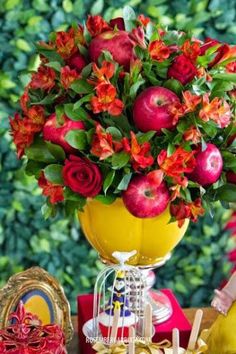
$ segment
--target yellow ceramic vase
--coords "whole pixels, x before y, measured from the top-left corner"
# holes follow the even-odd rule
[[[183,226],[179,228],[176,222],[168,224],[170,217],[169,208],[160,215],[154,218],[149,218],[145,219],[137,218],[130,214],[124,205],[122,199],[118,198],[112,205],[106,205],[93,199],[88,201],[83,212],[78,213],[82,229],[89,242],[98,252],[103,259],[109,262],[114,262],[112,255],[113,251],[127,252],[136,250],[138,254],[130,259],[130,264],[141,266],[149,266],[157,264],[163,260],[174,248],[180,241],[183,237],[190,221],[186,220]]]

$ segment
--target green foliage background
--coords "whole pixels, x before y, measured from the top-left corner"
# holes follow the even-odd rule
[[[17,159],[8,132],[8,117],[17,107],[17,100],[27,80],[27,69],[32,69],[37,65],[38,59],[34,52],[34,42],[41,39],[46,39],[49,32],[53,30],[63,30],[73,21],[83,21],[88,13],[96,14],[103,13],[107,19],[121,15],[121,8],[127,4],[133,6],[137,12],[146,14],[162,24],[174,28],[191,30],[197,36],[211,36],[230,43],[235,43],[236,27],[236,4],[235,0],[169,0],[62,0],[0,0],[0,135],[0,271],[1,275],[0,286],[12,274],[37,263],[59,278],[64,286],[74,311],[76,294],[90,291],[97,273],[102,266],[99,262],[95,251],[90,248],[80,231],[77,221],[72,223],[62,218],[46,221],[42,219],[41,210],[42,198],[34,180],[25,176],[21,163]],[[208,214],[200,222],[190,227],[185,238],[177,248],[168,264],[159,271],[158,286],[171,287],[175,292],[184,306],[207,305],[214,288],[218,286],[230,269],[225,255],[231,244],[228,232],[222,230],[230,213],[216,206],[214,219]]]

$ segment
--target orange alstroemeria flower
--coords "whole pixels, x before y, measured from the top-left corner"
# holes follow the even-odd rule
[[[28,109],[27,114],[27,116],[30,120],[33,125],[35,125],[35,131],[41,131],[42,128],[45,122],[45,111],[43,106],[38,105],[36,106],[32,106]]]
[[[196,222],[199,216],[204,215],[205,211],[203,207],[202,208],[201,199],[197,198],[194,202],[188,203],[182,200],[180,200],[178,204],[171,204],[170,209],[171,214],[178,222],[178,226],[181,227],[184,223],[186,218],[190,218],[193,222]]]
[[[167,59],[168,59],[171,53],[171,51],[169,47],[165,45],[165,44],[163,41],[159,40],[155,40],[149,44],[148,50],[150,55],[152,59],[158,61],[158,62],[162,62]]]
[[[204,94],[203,99],[203,108],[199,111],[199,116],[202,120],[206,122],[210,120],[212,120],[216,122],[221,128],[227,127],[230,123],[231,118],[232,114],[229,104],[224,100],[220,98],[216,97],[210,102],[209,98],[209,94]]]
[[[96,63],[93,63],[92,68],[93,70],[92,75],[92,79],[89,80],[89,83],[96,85],[103,82],[108,82],[113,76],[115,72],[115,65],[112,63],[107,61],[103,61],[102,64],[101,68],[98,67]]]
[[[185,41],[181,48],[181,49],[187,58],[188,57],[191,61],[195,62],[197,58],[200,54],[200,48],[201,44],[198,42],[191,42],[189,39]]]
[[[172,124],[175,125],[177,124],[180,118],[184,116],[185,112],[185,107],[182,103],[178,102],[174,102],[176,103],[172,103],[168,108],[168,111],[171,113],[172,117]]]
[[[75,42],[74,33],[74,29],[72,28],[70,28],[70,30],[66,32],[62,31],[56,32],[56,39],[55,44],[56,42],[56,48],[57,52],[62,58],[67,59],[71,56],[78,50]]]
[[[36,125],[32,124],[31,120],[27,118],[21,118],[21,117],[17,112],[14,117],[10,119],[11,134],[13,138],[14,144],[16,145],[18,158],[20,158],[23,156],[25,149],[31,145],[33,141],[35,133],[39,130],[38,129]]]
[[[70,67],[68,66],[64,66],[66,67],[61,68],[60,77],[60,81],[63,87],[63,88],[67,90],[75,80],[79,78],[79,76],[78,72],[74,69],[70,69]]]
[[[107,31],[112,30],[112,29],[104,19],[99,15],[97,15],[93,16],[89,15],[86,24],[86,26],[91,36],[94,37],[105,31]]]
[[[44,173],[42,172],[38,180],[38,184],[41,189],[42,187],[43,192],[41,193],[45,196],[50,198],[49,199],[50,203],[54,204],[64,201],[63,188],[63,186],[56,184],[54,184],[46,179]]]
[[[52,68],[45,66],[43,66],[41,65],[36,73],[33,73],[31,81],[29,84],[29,87],[33,89],[41,89],[46,91],[50,91],[55,85],[55,80],[56,76],[55,72]]]
[[[226,65],[226,71],[229,73],[236,73],[236,61],[229,63]]]
[[[30,102],[29,94],[28,93],[28,89],[26,89],[23,94],[20,98],[20,105],[23,112],[26,113],[28,110],[28,106]]]
[[[197,106],[201,103],[203,97],[192,94],[190,91],[186,91],[182,93],[183,97],[184,107],[185,114],[188,113],[193,112],[195,111]]]
[[[144,169],[145,168],[150,167],[154,162],[154,160],[151,154],[151,146],[149,142],[145,142],[141,144],[138,143],[135,133],[131,131],[131,143],[127,138],[123,138],[122,140],[124,148],[124,150],[130,154],[131,156],[132,164],[134,169],[137,170],[140,168]]]
[[[201,140],[201,135],[202,137],[201,133],[196,127],[192,126],[186,130],[183,135],[185,141],[190,141],[194,143],[195,144],[199,143]]]
[[[116,89],[112,84],[103,82],[96,87],[96,96],[92,97],[91,102],[90,100],[92,111],[96,114],[101,112],[105,112],[107,111],[110,115],[115,116],[117,116],[121,114],[124,107],[124,106],[123,102],[119,99],[116,98],[117,93]]]
[[[105,132],[101,125],[97,123],[96,128],[96,130],[92,140],[92,147],[90,151],[93,155],[97,156],[101,160],[103,160],[114,154],[113,143],[112,135],[109,133]]]
[[[142,14],[138,16],[137,20],[145,27],[149,24],[147,23],[150,23],[151,19],[150,18],[145,16],[145,15]]]
[[[181,147],[178,147],[175,151],[171,156],[167,156],[167,152],[166,150],[162,150],[158,156],[157,161],[160,168],[167,176],[172,177],[175,182],[175,183],[186,186],[186,177],[183,176],[184,173],[188,173],[192,172],[195,167],[196,163],[196,161],[194,157],[194,151],[190,151],[190,152],[185,150]]]

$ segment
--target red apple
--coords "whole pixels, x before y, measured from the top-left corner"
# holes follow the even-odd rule
[[[125,205],[131,214],[137,217],[142,218],[149,218],[154,217],[160,214],[167,208],[169,201],[169,192],[167,187],[165,183],[163,182],[157,187],[154,183],[150,181],[147,176],[142,175],[138,175],[133,178],[129,184],[127,190],[123,192],[122,198]]]
[[[232,171],[228,171],[227,173],[226,171],[226,176],[227,182],[234,184],[236,184],[236,173]]]
[[[168,129],[173,127],[173,118],[172,114],[169,109],[171,105],[181,102],[175,93],[168,89],[163,87],[155,86],[146,89],[137,97],[134,103],[133,112],[133,119],[135,124],[138,129],[144,132],[151,130],[160,131],[164,128]]]
[[[196,155],[196,166],[189,176],[191,180],[196,182],[203,186],[215,183],[220,177],[222,172],[223,165],[223,161],[222,156],[218,148],[214,144],[208,143],[206,149],[203,151],[199,151]]]
[[[71,69],[75,69],[79,72],[83,71],[82,70],[86,65],[86,61],[84,57],[79,53],[78,52],[73,55],[67,60],[67,63]]]
[[[43,131],[43,137],[45,140],[61,146],[67,153],[71,153],[75,151],[73,147],[72,147],[66,142],[65,137],[68,132],[72,130],[79,129],[85,129],[84,123],[81,121],[74,121],[70,120],[67,116],[64,116],[64,123],[61,125],[58,124],[56,118],[56,114],[54,113],[49,117],[44,126]]]
[[[97,62],[100,55],[103,51],[109,51],[112,55],[114,60],[118,63],[123,66],[125,70],[129,70],[130,64],[131,59],[134,58],[133,44],[129,37],[128,33],[124,31],[106,31],[93,38],[89,46],[89,54],[92,61]]]

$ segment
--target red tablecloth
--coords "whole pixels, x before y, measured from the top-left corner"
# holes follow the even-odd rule
[[[182,347],[186,347],[188,342],[191,329],[191,325],[185,316],[176,298],[171,290],[167,289],[161,290],[167,295],[172,305],[173,309],[173,314],[171,318],[162,324],[155,326],[156,333],[153,339],[154,342],[160,341],[164,339],[168,339],[171,340],[172,332],[172,328],[178,328],[180,332],[180,343]],[[80,350],[82,354],[95,354],[90,344],[86,342],[86,339],[82,332],[82,328],[85,322],[92,318],[93,312],[93,297],[92,293],[87,295],[82,295],[78,296],[77,300],[78,306],[78,326],[79,340]]]

